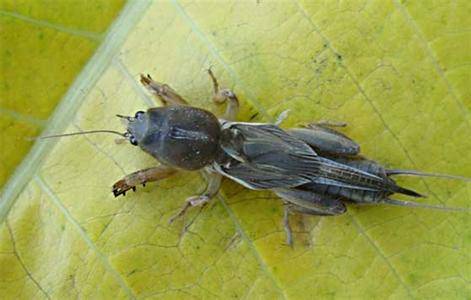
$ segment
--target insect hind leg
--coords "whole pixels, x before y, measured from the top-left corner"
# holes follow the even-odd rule
[[[309,191],[293,189],[278,189],[274,192],[285,201],[283,223],[286,235],[286,241],[289,246],[292,246],[293,242],[291,227],[289,221],[289,214],[292,212],[310,215],[330,216],[339,215],[345,213],[346,209],[345,205],[338,199],[326,195],[322,195]]]
[[[311,124],[306,128],[299,128],[289,129],[288,132],[292,135],[300,139],[312,147],[317,151],[322,153],[340,156],[354,156],[359,154],[360,148],[358,144],[345,135],[337,131],[325,126]]]

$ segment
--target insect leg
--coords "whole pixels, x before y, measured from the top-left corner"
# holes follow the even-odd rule
[[[300,139],[312,147],[317,151],[322,153],[343,156],[343,155],[348,156],[356,155],[360,152],[360,148],[358,144],[343,134],[328,127],[310,124],[308,128],[296,128],[287,130],[290,134]]]
[[[337,198],[327,195],[321,195],[311,191],[302,190],[294,189],[274,189],[274,192],[280,197],[286,201],[290,203],[295,205],[300,208],[307,209],[305,213],[309,212],[309,214],[322,215],[328,216],[331,215],[338,215],[343,214],[346,210],[344,203]]]
[[[239,102],[237,96],[231,90],[227,89],[220,89],[218,82],[210,68],[208,69],[208,73],[212,81],[214,91],[212,99],[214,103],[221,104],[228,101],[227,107],[223,119],[230,121],[234,121],[236,119],[239,109]]]
[[[307,124],[306,126],[307,128],[320,126],[323,127],[346,127],[347,125],[347,123],[343,122],[327,120],[321,120],[319,121]]]
[[[286,243],[290,246],[294,245],[293,244],[292,231],[289,220],[289,213],[290,215],[292,205],[286,202],[285,201],[284,205],[283,224],[286,235]]]
[[[141,74],[140,82],[142,83],[145,88],[151,92],[153,96],[157,98],[158,100],[162,101],[165,106],[170,105],[178,106],[179,105],[188,105],[187,101],[182,98],[179,94],[168,85],[164,83],[160,83],[152,79],[150,75],[145,76]]]
[[[185,204],[176,215],[173,216],[169,221],[170,224],[177,218],[183,216],[190,207],[198,206],[202,205],[206,205],[208,201],[212,199],[219,191],[222,179],[222,175],[217,173],[208,173],[208,183],[205,191],[201,195],[197,195],[187,198]]]
[[[295,212],[304,214],[315,215],[330,216],[343,214],[346,210],[345,206],[339,199],[324,195],[320,195],[314,192],[294,189],[275,189],[275,193],[285,201],[285,208],[283,222],[286,234],[287,245],[292,245],[292,235],[291,228],[289,224],[289,212]]]
[[[131,189],[135,191],[137,185],[144,185],[148,182],[157,181],[169,177],[177,172],[177,170],[163,165],[159,165],[161,166],[145,169],[140,170],[125,176],[124,178],[118,181],[113,185],[112,190],[115,197],[121,195],[125,195],[126,192]]]

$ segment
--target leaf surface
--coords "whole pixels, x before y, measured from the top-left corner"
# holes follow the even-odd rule
[[[295,248],[286,247],[282,221],[282,205],[272,193],[250,191],[226,180],[219,195],[205,210],[195,209],[172,225],[168,225],[169,218],[177,212],[186,198],[202,190],[205,182],[194,173],[188,173],[141,188],[125,197],[113,198],[109,187],[124,175],[157,163],[136,147],[115,144],[112,136],[95,135],[38,142],[18,174],[5,189],[0,208],[0,294],[5,298],[61,298],[65,297],[144,298],[313,298],[469,298],[471,294],[471,214],[393,207],[350,207],[347,214],[337,217],[292,216]],[[243,106],[240,120],[271,122],[285,109],[292,110],[282,126],[288,127],[321,119],[345,121],[350,125],[344,132],[360,143],[364,154],[391,167],[471,176],[471,166],[469,62],[469,51],[464,50],[470,39],[469,2],[463,1],[452,4],[430,1],[425,4],[394,1],[302,2],[228,2],[224,4],[181,1],[147,3],[141,1],[128,4],[102,46],[81,74],[49,123],[49,132],[107,128],[121,130],[122,126],[114,114],[129,114],[155,105],[138,83],[139,73],[149,73],[157,80],[168,83],[194,105],[218,112],[222,110],[209,102],[211,87],[204,69],[211,66],[222,84],[236,91]],[[427,203],[469,208],[471,184],[460,182],[431,179],[403,178],[401,184],[429,195]]]
[[[33,141],[25,138],[36,136],[43,130],[54,108],[80,71],[103,39],[107,28],[123,6],[123,0],[75,1],[29,1],[3,0],[0,4],[0,151],[0,190],[31,148]]]

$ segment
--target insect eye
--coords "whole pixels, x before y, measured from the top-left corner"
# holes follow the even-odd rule
[[[143,111],[137,111],[135,114],[135,118],[138,119],[139,119],[139,117],[143,115],[145,112]]]
[[[137,146],[138,144],[138,143],[134,136],[130,136],[129,140],[131,144]]]

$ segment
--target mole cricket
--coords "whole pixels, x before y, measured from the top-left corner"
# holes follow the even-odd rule
[[[280,197],[284,204],[283,222],[288,245],[292,245],[293,240],[289,222],[290,213],[327,216],[341,215],[347,211],[345,203],[362,204],[381,204],[460,211],[467,211],[467,208],[453,208],[392,199],[392,194],[402,194],[416,198],[424,196],[412,190],[400,186],[390,177],[398,175],[430,176],[470,181],[470,178],[443,174],[426,173],[410,170],[387,169],[379,164],[360,155],[359,144],[333,128],[346,126],[346,124],[327,122],[311,123],[302,128],[282,129],[277,124],[236,122],[236,118],[239,108],[239,99],[230,89],[221,89],[213,73],[209,68],[208,72],[213,86],[212,102],[228,105],[224,114],[220,119],[209,111],[189,105],[187,101],[168,85],[154,81],[149,75],[139,78],[142,84],[163,106],[137,112],[132,116],[116,115],[125,121],[127,128],[125,133],[109,130],[95,130],[41,137],[47,138],[96,133],[110,133],[119,135],[155,158],[160,165],[131,173],[115,183],[112,188],[114,196],[125,195],[128,190],[136,191],[136,186],[170,177],[180,170],[203,171],[208,179],[206,190],[202,194],[189,197],[180,211],[169,222],[184,214],[189,207],[206,205],[218,192],[224,176],[250,189],[257,190],[270,190]]]

